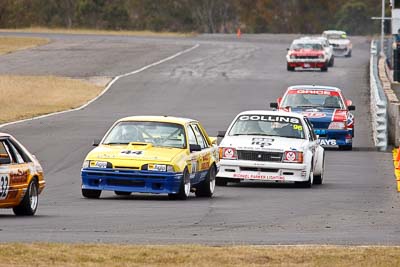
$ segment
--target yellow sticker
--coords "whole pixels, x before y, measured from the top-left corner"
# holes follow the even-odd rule
[[[303,126],[301,125],[295,125],[297,124],[293,125],[293,129],[295,130],[302,131],[303,130]]]

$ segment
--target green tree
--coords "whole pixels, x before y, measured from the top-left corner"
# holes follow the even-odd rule
[[[367,5],[362,1],[354,0],[344,4],[340,9],[336,16],[337,24],[336,22],[336,27],[340,29],[344,30],[351,34],[355,35],[360,34],[365,34],[373,30],[373,26],[368,9]]]

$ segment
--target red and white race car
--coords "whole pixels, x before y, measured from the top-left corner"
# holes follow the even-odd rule
[[[354,133],[354,116],[350,111],[356,110],[351,100],[345,98],[342,92],[339,88],[326,86],[302,85],[290,86],[282,98],[278,98],[277,103],[271,103],[270,107],[285,111],[299,113],[307,117],[313,126],[315,134],[319,136],[319,143],[323,146],[337,146],[341,149],[346,150],[351,150],[352,148]]]
[[[328,71],[329,59],[326,54],[325,50],[320,40],[316,39],[308,38],[301,38],[293,41],[288,51],[286,58],[287,60],[287,71],[294,71],[298,67],[305,69],[314,68],[318,68],[324,72]]]

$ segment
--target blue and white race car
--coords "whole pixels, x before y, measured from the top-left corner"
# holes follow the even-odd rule
[[[319,141],[322,146],[337,146],[341,149],[346,150],[351,150],[352,148],[354,133],[354,116],[350,111],[355,110],[351,100],[346,100],[339,88],[324,86],[302,85],[298,85],[289,87],[283,97],[277,99],[277,103],[271,103],[270,107],[285,111],[300,113],[309,118],[313,126],[315,134],[319,136]]]

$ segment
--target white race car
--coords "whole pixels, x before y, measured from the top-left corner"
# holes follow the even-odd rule
[[[352,44],[350,40],[348,38],[346,32],[342,31],[331,30],[327,30],[322,33],[322,37],[323,37],[327,38],[329,42],[333,47],[333,51],[335,56],[340,56],[351,57],[352,53]]]
[[[303,115],[291,112],[273,111],[246,111],[237,115],[226,132],[220,132],[219,136],[224,136],[219,146],[220,168],[216,178],[216,185],[225,186],[229,182],[239,182],[243,180],[254,180],[288,182],[294,182],[304,187],[310,187],[314,184],[321,184],[323,180],[324,168],[324,150],[318,143],[310,122]]]

